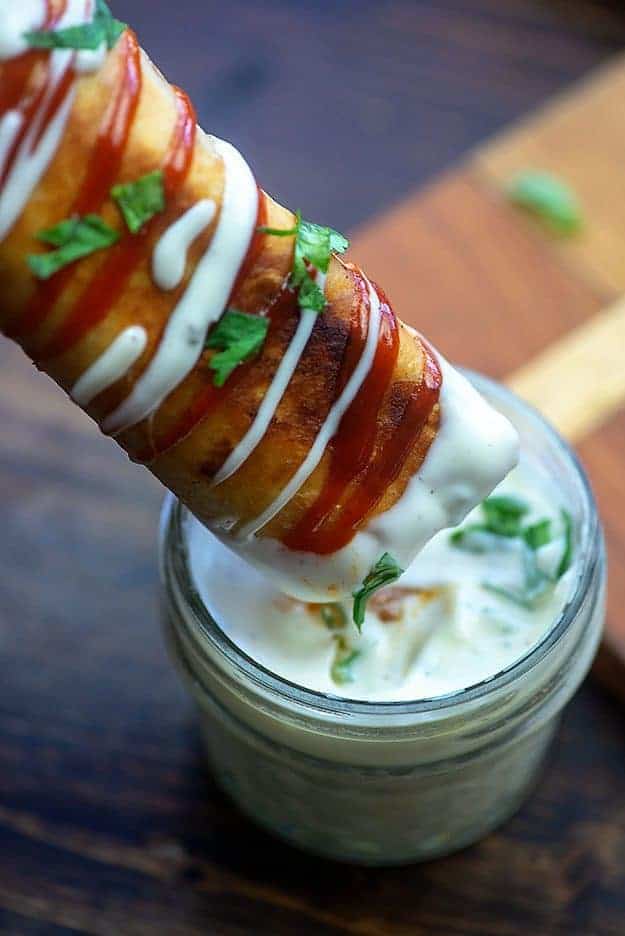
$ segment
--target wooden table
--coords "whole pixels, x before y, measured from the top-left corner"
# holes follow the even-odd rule
[[[625,745],[620,704],[590,681],[571,705],[544,778],[531,802],[505,828],[460,855],[419,867],[379,871],[342,867],[297,853],[250,825],[214,787],[203,766],[194,714],[165,655],[158,627],[154,546],[161,491],[155,481],[123,458],[16,350],[2,342],[0,602],[0,932],[11,934],[268,934],[338,934],[434,936],[620,936],[625,930]],[[399,206],[361,230],[353,253],[383,279],[402,314],[417,318],[451,355],[503,378],[577,326],[586,327],[623,292],[620,266],[568,254],[581,248],[546,244],[542,233],[519,220],[499,196],[498,186],[524,145],[524,136],[500,140],[414,197],[408,189],[623,45],[625,19],[614,5],[493,0],[323,4],[231,0],[227,8],[177,0],[178,18],[170,24],[149,0],[128,0],[125,9],[166,71],[196,96],[203,123],[249,150],[264,182],[317,219],[350,228],[395,202]],[[618,624],[625,591],[620,544],[625,541],[622,444],[625,421],[617,412],[590,434],[581,451],[598,486],[615,558],[611,615]],[[547,137],[538,153],[563,159]],[[545,315],[524,314],[533,302],[543,303]],[[305,99],[307,120],[294,124]]]

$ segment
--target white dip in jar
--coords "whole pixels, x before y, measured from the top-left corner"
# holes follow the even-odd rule
[[[498,489],[489,509],[477,508],[454,537],[446,530],[427,546],[396,586],[371,598],[361,635],[351,622],[349,603],[322,608],[283,597],[267,580],[224,549],[171,498],[165,507],[162,543],[162,567],[166,626],[172,653],[199,705],[208,759],[219,782],[251,817],[293,843],[328,857],[377,865],[426,859],[456,850],[484,835],[516,810],[531,787],[564,707],[588,670],[599,640],[604,612],[604,566],[602,536],[590,490],[577,461],[564,442],[534,412],[498,385],[472,374],[476,387],[513,422],[522,437],[522,463]]]
[[[272,581],[222,545],[201,523],[190,516],[187,529],[191,573],[196,588],[213,619],[239,648],[270,671],[296,684],[322,692],[371,701],[415,700],[446,694],[474,685],[508,667],[549,631],[562,612],[576,574],[576,562],[566,563],[570,532],[557,487],[536,464],[525,458],[487,501],[487,509],[476,507],[454,534],[443,530],[428,543],[396,584],[371,597],[360,634],[352,622],[351,601],[322,605],[298,601],[283,594]],[[488,528],[488,514],[495,512],[494,530],[505,526],[506,520],[518,519],[519,535],[499,535]],[[542,587],[535,597],[527,588],[528,562]],[[556,574],[563,563],[569,566],[561,575]],[[527,543],[538,536],[535,549]]]

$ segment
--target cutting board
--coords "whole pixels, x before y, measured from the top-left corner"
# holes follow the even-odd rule
[[[503,380],[544,413],[577,448],[593,484],[607,536],[609,563],[609,604],[605,639],[594,670],[599,678],[625,699],[625,107],[625,58],[620,57],[533,115],[472,153],[466,161],[361,230],[355,238],[353,254],[372,276],[384,284],[400,316],[426,333],[453,360]],[[584,230],[567,238],[550,233],[544,224],[509,203],[505,186],[518,172],[543,168],[568,182],[583,205]]]

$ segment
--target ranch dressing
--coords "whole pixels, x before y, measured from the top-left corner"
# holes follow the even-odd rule
[[[574,567],[562,576],[533,610],[527,609],[483,587],[483,583],[510,588],[520,587],[522,574],[521,542],[512,541],[499,550],[476,554],[453,546],[449,531],[440,532],[421,552],[396,585],[371,597],[360,636],[351,621],[351,600],[326,609],[287,597],[273,582],[226,548],[190,515],[186,527],[191,572],[198,592],[212,616],[238,647],[259,663],[289,681],[322,692],[370,701],[413,700],[454,692],[491,677],[521,657],[550,630],[562,610],[570,593]],[[564,551],[559,496],[552,483],[526,458],[495,491],[521,498],[530,507],[523,521],[528,525],[548,517],[552,521],[553,541],[536,551],[536,562],[546,573],[552,575]],[[479,506],[464,520],[463,528],[484,520]],[[337,607],[342,608],[343,626],[337,629]]]

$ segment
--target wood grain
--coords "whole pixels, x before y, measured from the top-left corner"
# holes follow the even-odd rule
[[[159,636],[154,546],[161,491],[145,472],[132,465],[16,350],[0,344],[1,410],[0,489],[0,932],[12,936],[62,936],[66,934],[202,936],[339,936],[622,936],[625,917],[625,813],[622,710],[594,685],[586,685],[568,710],[543,782],[522,813],[481,844],[455,857],[418,867],[376,872],[333,865],[296,853],[253,827],[212,784],[204,768],[193,710],[167,659]],[[408,188],[623,45],[625,24],[620,3],[485,0],[322,4],[234,0],[227,6],[178,0],[175,14],[150,0],[126,0],[123,9],[165,71],[193,93],[205,126],[238,143],[273,189],[315,219],[348,228],[403,197]],[[545,261],[540,232],[515,218],[484,174],[462,170],[402,208],[362,232],[353,251],[376,271],[404,314],[427,327],[450,356],[502,377],[573,327],[583,325],[614,297],[604,281],[577,282],[567,266]],[[623,417],[620,413],[581,446],[607,520],[612,566],[611,616],[620,620],[624,597],[621,496]]]
[[[506,379],[507,386],[537,409],[572,443],[581,442],[625,406],[625,298],[621,298],[614,304],[574,329],[553,343]]]
[[[583,236],[565,239],[551,237],[551,246],[577,276],[582,276],[600,289],[611,290],[617,295],[625,291],[625,269],[623,245],[625,238],[625,200],[620,196],[625,189],[625,121],[622,116],[622,104],[625,93],[625,70],[620,57],[549,104],[537,115],[533,115],[514,129],[495,139],[475,155],[475,168],[498,189],[507,184],[518,172],[531,168],[547,169],[566,180],[580,197],[585,219]],[[545,238],[546,232],[540,227],[540,236]]]
[[[396,311],[403,319],[422,330],[451,360],[501,378],[519,367],[545,347],[598,312],[613,294],[582,282],[547,252],[541,238],[518,223],[518,213],[488,188],[471,168],[460,168],[409,199],[359,234],[353,246],[353,254],[372,276],[386,284]]]

